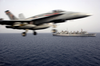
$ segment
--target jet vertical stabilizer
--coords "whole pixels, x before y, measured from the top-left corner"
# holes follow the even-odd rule
[[[5,12],[8,16],[10,19],[11,20],[19,20],[8,10],[5,11]]]
[[[21,20],[25,19],[25,17],[22,13],[20,15],[19,13],[19,17]]]

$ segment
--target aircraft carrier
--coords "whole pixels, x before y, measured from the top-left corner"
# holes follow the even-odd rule
[[[87,31],[83,31],[81,28],[81,32],[77,31],[78,32],[73,31],[72,33],[72,31],[68,32],[70,31],[65,31],[54,33],[53,32],[53,36],[61,36],[74,37],[95,37],[97,35],[94,33],[87,33]]]

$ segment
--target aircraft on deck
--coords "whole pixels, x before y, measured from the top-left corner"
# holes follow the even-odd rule
[[[37,32],[34,30],[39,30],[48,28],[52,26],[54,28],[55,28],[57,23],[61,23],[69,20],[78,19],[90,16],[91,15],[83,13],[77,12],[73,12],[58,10],[54,10],[51,12],[46,13],[42,14],[27,18],[25,18],[23,14],[19,14],[20,19],[16,18],[9,10],[6,10],[5,12],[8,16],[10,19],[11,20],[6,20],[0,19],[0,24],[3,25],[7,25],[4,27],[8,28],[17,29],[23,29],[26,31],[22,33],[22,36],[26,36],[27,35],[27,31],[29,30],[33,30],[33,35],[37,35]],[[53,29],[52,32],[55,33],[58,31],[55,29]]]

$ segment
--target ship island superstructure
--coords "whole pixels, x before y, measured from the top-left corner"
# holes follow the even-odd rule
[[[81,32],[77,31],[64,31],[58,32],[53,34],[53,36],[69,36],[76,37],[74,36],[79,37],[95,37],[97,35],[94,33],[87,33],[87,31],[83,31],[83,29],[81,29]]]

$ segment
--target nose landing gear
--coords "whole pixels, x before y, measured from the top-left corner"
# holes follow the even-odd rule
[[[58,31],[56,29],[52,29],[52,33],[56,33]]]
[[[58,31],[55,29],[52,29],[52,33],[56,33]],[[56,28],[58,26],[54,24],[53,25],[52,24],[53,28]]]

